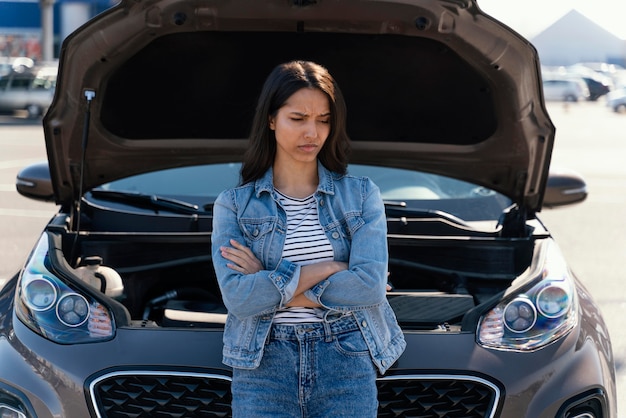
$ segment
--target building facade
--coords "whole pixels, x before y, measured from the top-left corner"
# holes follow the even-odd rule
[[[0,56],[26,56],[37,61],[42,59],[42,6],[38,0],[0,0]],[[52,5],[53,21],[52,31],[53,35],[54,54],[57,58],[62,40],[74,30],[92,17],[110,7],[115,3],[110,0],[54,0]]]

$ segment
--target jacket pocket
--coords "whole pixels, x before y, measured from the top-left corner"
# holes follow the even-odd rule
[[[272,218],[266,218],[262,219],[240,219],[240,227],[246,239],[251,243],[260,241],[269,233],[270,233],[275,229],[276,223],[276,219]]]

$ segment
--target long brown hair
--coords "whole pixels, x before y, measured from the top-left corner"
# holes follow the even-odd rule
[[[275,116],[279,110],[294,93],[303,88],[315,88],[320,90],[328,97],[330,110],[330,133],[318,156],[319,161],[328,169],[341,174],[346,173],[348,155],[350,148],[350,141],[346,131],[346,105],[342,94],[336,82],[325,67],[311,61],[292,61],[278,65],[272,70],[264,84],[258,101],[249,139],[249,146],[244,154],[241,175],[242,184],[259,179],[273,164],[276,151],[276,143],[274,132],[269,127],[270,116]]]

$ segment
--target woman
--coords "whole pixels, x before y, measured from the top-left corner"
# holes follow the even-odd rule
[[[367,178],[349,176],[346,172],[349,141],[345,128],[346,110],[342,95],[335,81],[325,68],[312,62],[294,61],[277,66],[266,79],[257,107],[248,148],[243,161],[240,186],[223,192],[215,201],[212,241],[213,262],[228,314],[224,335],[224,363],[233,367],[232,403],[233,417],[375,417],[377,413],[376,374],[385,372],[401,354],[405,346],[403,336],[386,298],[387,267],[386,216],[378,188]]]

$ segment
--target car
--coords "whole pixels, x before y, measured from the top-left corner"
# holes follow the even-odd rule
[[[626,113],[626,88],[622,88],[610,92],[607,96],[606,99],[607,106],[615,112],[618,113]]]
[[[341,87],[348,109],[347,127],[352,143],[348,172],[368,176],[380,187],[387,214],[390,289],[387,295],[405,335],[407,349],[387,373],[378,377],[379,417],[617,417],[614,357],[608,331],[599,307],[572,270],[540,216],[541,210],[584,202],[588,192],[584,178],[569,169],[549,166],[556,133],[544,102],[539,59],[533,45],[505,25],[482,12],[474,1],[358,0],[314,1],[234,0],[191,2],[183,0],[122,0],[69,35],[62,44],[56,96],[42,121],[48,160],[21,169],[15,187],[22,196],[58,204],[58,211],[48,222],[23,265],[0,291],[0,411],[15,417],[153,417],[230,416],[231,370],[222,363],[222,338],[227,316],[211,261],[212,206],[219,192],[239,182],[239,169],[257,99],[265,77],[277,64],[295,59],[310,59],[327,67]]]
[[[585,69],[589,69],[602,76],[603,77],[608,77],[613,85],[618,86],[623,79],[626,73],[626,69],[621,65],[613,63],[601,62],[583,62],[572,65],[572,67],[577,70]]]
[[[565,74],[574,77],[583,79],[587,85],[590,94],[588,100],[592,101],[596,101],[601,97],[609,93],[614,87],[613,79],[608,75],[598,70],[597,71],[591,68],[602,68],[600,67],[589,67],[589,65],[593,65],[593,63],[588,63],[586,64],[575,64],[571,66],[560,68]]]
[[[581,77],[585,82],[589,90],[589,101],[597,101],[601,97],[607,94],[611,91],[611,85],[599,79],[599,77],[595,77],[581,76]]]
[[[568,76],[561,76],[559,77],[549,77],[544,79],[542,83],[544,95],[546,101],[558,101],[573,102],[586,101],[591,99],[591,96],[589,88],[585,80],[580,77]]]
[[[6,76],[12,72],[16,72],[21,73],[28,70],[32,69],[35,65],[34,60],[28,57],[8,57],[0,56],[0,76]]]
[[[26,111],[27,117],[32,118],[39,117],[43,115],[52,101],[54,95],[58,68],[54,65],[45,65],[21,72],[13,71],[6,75],[0,78],[0,112],[5,112],[14,113],[17,111]]]

